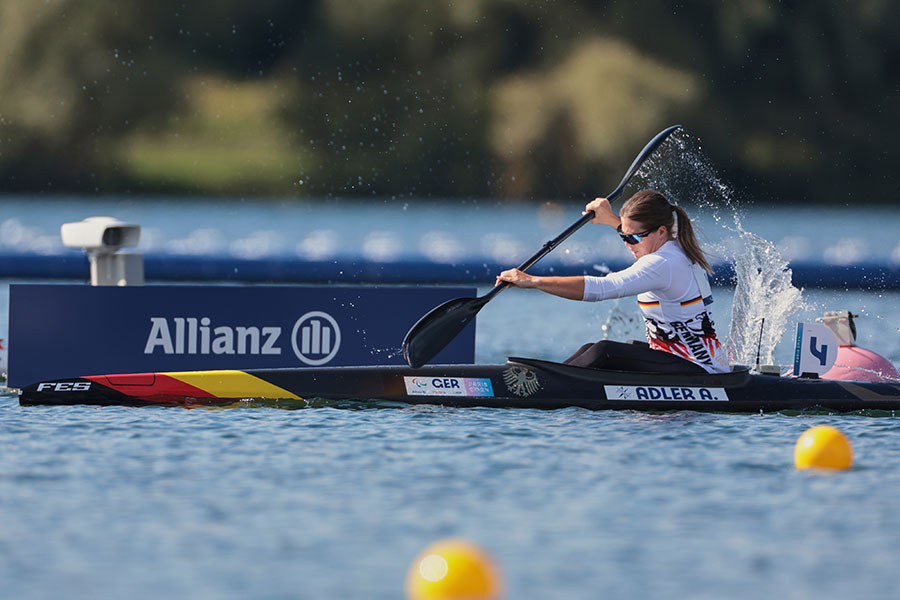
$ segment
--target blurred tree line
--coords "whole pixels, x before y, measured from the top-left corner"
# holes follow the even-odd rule
[[[215,1],[1,0],[0,11],[0,191],[163,192],[246,195],[455,197],[590,198],[611,188],[639,148],[663,126],[682,122],[736,187],[764,199],[827,201],[890,201],[900,178],[892,137],[900,124],[900,43],[894,31],[900,20],[900,4],[887,0],[732,1],[466,0],[223,0]]]

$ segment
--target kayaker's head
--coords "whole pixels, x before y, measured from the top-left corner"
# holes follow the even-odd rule
[[[620,212],[621,224],[619,232],[623,240],[636,259],[656,251],[669,240],[674,239],[672,232],[674,223],[673,210],[668,201],[662,194],[652,190],[644,190],[637,193],[624,203]]]
[[[620,212],[621,223],[620,232],[626,244],[636,259],[656,251],[669,241],[677,238],[689,259],[710,272],[710,267],[696,239],[690,219],[682,208],[672,205],[664,195],[654,190],[643,190],[636,193],[624,203]]]

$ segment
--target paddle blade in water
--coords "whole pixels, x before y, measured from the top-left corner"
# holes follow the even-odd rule
[[[421,367],[429,361],[458,335],[474,318],[487,301],[483,298],[457,298],[444,303],[435,308],[420,319],[409,331],[404,339],[402,347],[403,355],[407,363],[414,368]]]

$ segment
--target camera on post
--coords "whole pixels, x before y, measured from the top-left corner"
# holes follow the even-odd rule
[[[64,246],[83,249],[88,256],[90,264],[91,285],[109,286],[142,285],[144,281],[143,258],[141,254],[119,252],[120,248],[137,246],[140,240],[140,226],[129,224],[112,217],[99,216],[87,218],[79,222],[64,223],[61,227],[61,235]]]
[[[100,217],[89,217],[80,222],[64,223],[61,227],[61,236],[64,245],[68,247],[81,248],[87,251],[103,250],[107,252],[114,252],[120,248],[125,247],[136,246],[140,239],[140,226],[124,223],[114,217]]]

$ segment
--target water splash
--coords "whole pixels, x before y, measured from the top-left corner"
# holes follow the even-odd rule
[[[787,326],[788,318],[802,306],[801,291],[791,284],[792,273],[772,242],[739,228],[742,252],[733,259],[736,285],[732,310],[732,326],[724,344],[732,363],[751,365],[757,364],[757,354],[761,364],[774,364],[774,347],[780,340]]]
[[[644,331],[645,327],[643,320],[633,309],[633,303],[629,302],[626,310],[622,308],[620,299],[616,299],[612,301],[612,307],[600,327],[603,340],[611,339],[621,341],[625,341],[631,339],[643,340],[645,337]]]
[[[791,315],[804,307],[800,290],[792,284],[792,271],[774,243],[746,230],[742,224],[742,206],[735,200],[734,191],[719,177],[710,160],[702,151],[700,141],[681,130],[672,135],[654,156],[646,162],[635,178],[637,185],[658,190],[667,196],[673,203],[684,206],[697,206],[696,210],[712,218],[722,237],[721,241],[709,243],[702,231],[697,231],[712,263],[729,263],[733,266],[735,291],[732,308],[731,329],[724,344],[731,363],[756,365],[758,355],[761,363],[773,363],[774,348],[781,339]]]

